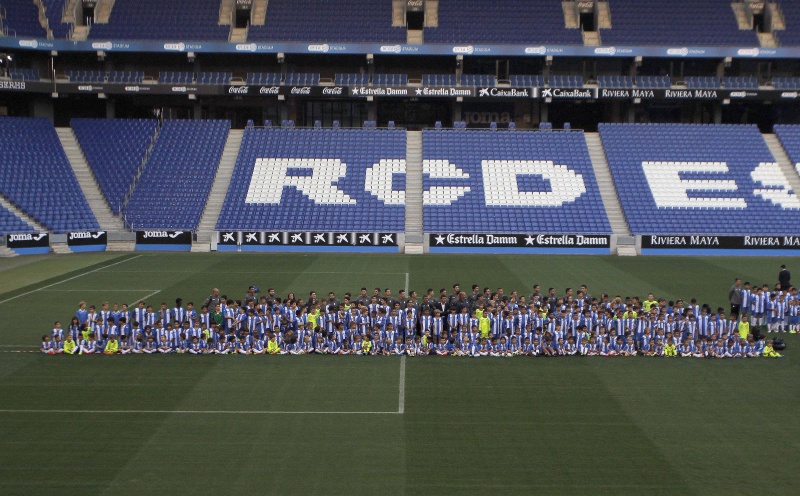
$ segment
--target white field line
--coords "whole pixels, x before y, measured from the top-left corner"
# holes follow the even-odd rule
[[[404,414],[405,406],[405,394],[406,372],[406,356],[402,355],[400,363],[400,370],[399,391],[398,414]]]
[[[299,274],[352,274],[352,271],[304,271],[300,270],[290,271],[284,271],[268,270],[260,271],[256,270],[250,271],[228,271],[224,270],[214,271],[203,270],[203,274]],[[150,270],[120,271],[114,271],[117,273],[172,273],[189,274],[193,272],[190,268],[185,270]],[[369,275],[398,275],[407,274],[404,272],[374,272],[370,271]]]
[[[82,292],[80,293],[89,292],[140,292],[157,291],[161,290],[147,289],[101,289],[91,288],[89,289],[46,289],[42,291],[47,292]]]
[[[0,302],[0,305],[34,293],[65,283],[70,281],[105,269],[111,267],[145,256],[142,254],[108,265],[86,272],[80,274],[46,286],[14,296]]]
[[[143,301],[150,297],[155,295],[161,292],[163,290],[154,290],[154,291],[141,298],[140,298],[135,301],[128,304],[128,307],[132,307],[138,303],[139,301]],[[141,290],[144,291],[149,291],[147,290]]]
[[[233,410],[93,410],[43,409],[1,409],[0,414],[25,414],[34,413],[51,414],[55,413],[72,414],[225,414],[248,415],[297,414],[306,415],[348,415],[352,414],[373,415],[395,415],[399,413],[395,411],[388,412],[384,411],[275,411],[253,410],[243,410],[239,411]]]

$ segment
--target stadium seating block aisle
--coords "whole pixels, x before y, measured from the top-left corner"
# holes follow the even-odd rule
[[[157,126],[157,120],[121,119],[71,119],[71,126],[97,182],[113,213],[118,215],[155,134]]]
[[[124,210],[125,219],[130,226],[136,229],[167,229],[194,230],[198,225],[211,189],[230,126],[230,121],[174,121],[165,121],[156,138],[144,169]]]

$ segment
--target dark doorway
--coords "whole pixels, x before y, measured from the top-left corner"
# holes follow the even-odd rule
[[[386,127],[389,121],[394,121],[397,126],[412,130],[420,130],[434,127],[436,121],[440,121],[444,127],[452,127],[452,103],[447,100],[427,100],[421,101],[403,100],[399,101],[390,101],[382,102],[378,109],[378,127]]]
[[[424,12],[420,11],[406,11],[406,17],[407,29],[412,30],[422,30],[424,26]]]
[[[592,32],[596,31],[596,27],[595,16],[594,12],[590,12],[586,13],[580,13],[580,23],[582,31]]]

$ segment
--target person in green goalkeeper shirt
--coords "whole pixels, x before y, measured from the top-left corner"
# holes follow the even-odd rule
[[[643,303],[642,301],[642,306],[645,312],[650,312],[651,308],[658,305],[658,303],[655,299],[653,293],[649,293],[647,298]]]
[[[484,314],[479,317],[479,330],[482,338],[488,338],[491,331],[491,319]]]
[[[673,357],[677,356],[677,349],[672,338],[670,338],[667,343],[664,347],[664,356],[669,357]]]
[[[119,344],[117,340],[115,335],[111,335],[104,349],[103,353],[108,355],[115,354],[119,352]]]
[[[738,325],[738,333],[741,339],[746,339],[750,333],[750,324],[747,319],[747,316],[743,313],[741,316],[741,320]]]
[[[773,346],[773,340],[768,340],[762,354],[763,357],[772,358],[778,358],[783,356],[775,350]]]

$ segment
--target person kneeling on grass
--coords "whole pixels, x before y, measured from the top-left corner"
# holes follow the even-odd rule
[[[775,350],[773,346],[773,340],[768,340],[763,350],[762,355],[763,357],[774,358],[779,358],[783,356]]]
[[[103,353],[107,355],[117,354],[119,351],[119,343],[117,340],[116,335],[112,334],[108,340],[105,346]]]

